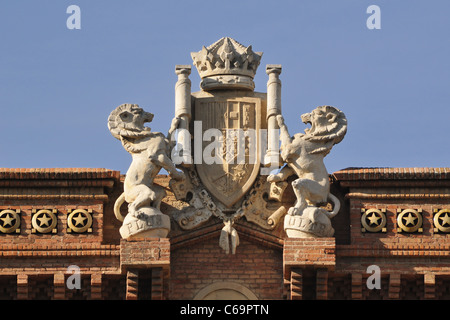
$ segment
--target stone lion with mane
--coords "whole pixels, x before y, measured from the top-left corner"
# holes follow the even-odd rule
[[[115,216],[122,222],[124,219],[120,212],[121,205],[126,201],[129,205],[128,212],[131,216],[135,216],[140,208],[147,207],[152,207],[159,210],[161,201],[166,194],[163,188],[153,184],[153,180],[162,168],[166,169],[172,177],[177,180],[184,180],[184,173],[177,171],[175,166],[168,156],[170,151],[170,147],[171,135],[177,128],[179,121],[178,117],[173,120],[167,136],[158,132],[152,132],[149,127],[144,126],[145,123],[151,122],[154,116],[152,113],[146,112],[136,104],[122,104],[115,109],[110,115],[108,119],[108,127],[112,135],[120,141],[127,152],[132,155],[132,162],[126,174],[124,185],[124,192],[116,201],[114,208]]]
[[[335,196],[330,193],[330,187],[329,176],[323,161],[324,157],[329,153],[334,145],[342,141],[347,131],[347,121],[343,112],[336,108],[331,106],[319,106],[310,113],[301,115],[302,122],[311,124],[311,128],[305,129],[305,133],[299,133],[291,137],[281,115],[276,116],[280,129],[281,151],[282,159],[288,164],[282,168],[279,173],[268,177],[268,182],[274,182],[283,181],[295,174],[298,178],[292,182],[292,186],[297,199],[294,207],[290,208],[288,212],[289,215],[302,215],[305,210],[308,206],[317,208],[324,205],[329,201],[333,202],[333,211],[325,214],[330,218],[338,213],[340,206],[339,200]],[[313,222],[315,217],[310,217]]]

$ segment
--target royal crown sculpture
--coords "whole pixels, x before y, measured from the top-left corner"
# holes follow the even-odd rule
[[[124,191],[115,204],[115,216],[123,222],[120,233],[123,238],[168,237],[173,223],[183,230],[188,231],[199,227],[214,218],[224,223],[218,243],[228,253],[235,253],[240,240],[234,225],[242,219],[270,232],[282,226],[287,237],[299,238],[312,237],[331,237],[335,233],[330,220],[339,212],[340,204],[338,198],[331,194],[329,176],[323,161],[334,145],[342,141],[347,131],[347,121],[343,112],[333,106],[321,106],[301,116],[302,123],[312,125],[303,132],[290,136],[281,113],[281,65],[267,65],[266,70],[268,76],[267,93],[255,92],[253,81],[263,53],[253,51],[251,46],[245,47],[233,39],[225,37],[210,46],[190,54],[202,80],[200,84],[201,91],[191,93],[191,65],[177,65],[175,69],[178,79],[175,85],[175,114],[167,134],[153,132],[143,124],[152,121],[154,115],[133,104],[122,104],[109,115],[108,126],[113,136],[120,140],[125,150],[131,154],[133,159],[124,182]],[[154,183],[154,179],[163,167],[170,175],[169,187],[175,196],[183,205],[167,214],[161,211],[161,202],[166,195],[165,190]],[[123,202],[128,202],[128,212],[124,218],[120,212]],[[290,192],[295,195],[295,203],[284,195]]]
[[[200,85],[202,89],[233,88],[254,89],[255,86],[253,81],[262,56],[262,52],[253,52],[252,46],[246,47],[229,37],[225,37],[208,47],[203,47],[201,51],[190,54],[202,80]]]

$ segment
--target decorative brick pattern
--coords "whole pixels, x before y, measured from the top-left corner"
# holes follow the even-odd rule
[[[164,296],[163,295],[164,291],[163,282],[163,272],[162,268],[152,268],[151,271],[151,300],[163,300]]]
[[[365,180],[363,181],[372,180],[388,180],[392,181],[401,180],[446,180],[444,179],[450,180],[450,168],[349,168],[333,173],[333,175],[337,180],[356,181]]]
[[[388,299],[395,300],[396,300],[400,299],[401,283],[401,275],[397,273],[395,274],[391,274],[389,278],[389,286]]]
[[[301,300],[303,296],[302,297],[303,290],[302,271],[303,270],[295,268],[291,270],[290,287],[290,299],[293,300]]]
[[[316,299],[319,300],[327,300],[328,298],[328,269],[319,269],[317,270],[316,289]]]
[[[136,300],[138,299],[138,295],[139,275],[139,271],[136,269],[128,269],[127,273],[126,288],[126,300]]]
[[[126,290],[127,275],[119,274],[114,275],[103,275],[101,285],[101,295],[103,300],[125,300],[127,288]]]
[[[346,273],[344,274],[330,274],[328,278],[328,299],[333,300],[347,300],[351,299],[352,291],[352,283],[351,274]]]
[[[362,278],[362,274],[357,273],[353,273],[352,275],[351,273],[351,296],[352,300],[358,300],[362,299],[362,285],[363,287]]]
[[[121,240],[118,231],[121,223],[115,219],[113,208],[114,202],[123,190],[123,178],[118,171],[100,169],[0,169],[0,210],[12,210],[20,216],[20,226],[11,233],[0,233],[0,299],[191,299],[204,288],[216,282],[231,282],[247,288],[260,299],[450,299],[450,232],[446,232],[446,210],[450,210],[450,168],[393,168],[345,169],[332,175],[332,191],[341,201],[341,212],[332,220],[336,238],[308,239],[288,239],[281,228],[270,231],[260,229],[243,218],[235,223],[241,242],[235,255],[226,255],[218,245],[219,234],[223,225],[218,221],[212,221],[197,229],[185,232],[174,226],[168,239]],[[32,232],[32,211],[41,209],[57,210],[57,233],[41,234]],[[77,209],[92,211],[92,232],[77,233],[68,231],[68,214]],[[398,216],[405,209],[415,209],[422,217],[421,232],[399,232]],[[372,209],[385,213],[386,223],[378,232],[363,231],[361,220],[362,214]],[[161,206],[164,212],[175,212],[178,203],[168,187],[169,177],[159,175],[154,181],[165,188],[168,193]],[[82,290],[71,290],[66,287],[67,267],[74,264],[80,266]],[[374,264],[381,268],[381,289],[367,289],[367,266]],[[8,226],[10,215],[3,215],[0,224]],[[442,213],[438,225],[434,219],[438,211]]]
[[[54,274],[53,284],[54,292],[53,299],[60,300],[62,300],[66,298],[65,293],[66,289],[65,276],[63,273],[58,273]]]

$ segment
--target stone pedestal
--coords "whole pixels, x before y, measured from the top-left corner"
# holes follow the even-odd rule
[[[141,208],[136,217],[129,214],[124,218],[123,225],[118,229],[123,239],[154,238],[165,238],[170,230],[170,218],[166,215],[161,213],[158,209],[150,207]]]
[[[284,221],[284,228],[289,238],[313,238],[330,237],[334,235],[334,231],[330,220],[327,216],[327,211],[321,208],[312,207],[308,207],[303,210],[302,215],[286,215]]]
[[[170,243],[168,238],[138,238],[129,240],[122,239],[120,247],[121,266],[122,272],[127,274],[127,285],[126,300],[139,300],[140,290],[139,282],[144,274],[148,279],[148,275],[151,274],[151,287],[147,288],[146,296],[150,296],[152,300],[160,300],[164,298],[164,281],[169,278],[170,266]]]
[[[314,299],[327,299],[328,272],[334,270],[336,263],[335,250],[336,246],[334,238],[287,238],[284,243],[283,254],[283,262],[284,278],[290,285],[290,299],[303,299],[305,294]],[[312,283],[315,288],[308,287],[306,293],[305,288]]]

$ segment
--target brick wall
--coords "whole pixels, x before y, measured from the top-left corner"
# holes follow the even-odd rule
[[[126,298],[177,299],[192,299],[208,285],[221,282],[236,283],[248,289],[260,299],[448,299],[450,295],[450,231],[438,230],[434,219],[439,210],[450,209],[450,169],[435,168],[345,169],[332,176],[332,191],[341,201],[341,212],[331,221],[336,231],[334,238],[318,239],[286,239],[282,225],[271,231],[263,230],[241,218],[235,225],[241,239],[235,255],[224,253],[218,243],[222,222],[215,217],[202,227],[186,232],[173,224],[169,239],[158,240],[157,249],[152,244],[154,240],[122,242],[118,230],[121,224],[115,217],[113,211],[114,202],[123,190],[123,177],[118,172],[102,169],[0,169],[0,210],[12,210],[18,213],[21,221],[20,228],[14,233],[0,233],[0,299],[11,299],[122,299]],[[67,220],[70,211],[76,209],[90,210],[93,219],[92,232],[77,233],[69,232]],[[55,231],[47,234],[33,232],[32,219],[35,209],[55,210],[57,221]],[[411,233],[403,230],[399,224],[398,218],[406,208],[415,210],[422,220],[421,228]],[[387,217],[385,227],[377,231],[366,229],[361,222],[362,215],[369,210],[377,210]],[[82,291],[72,291],[65,287],[67,266],[78,265],[82,274]],[[369,276],[365,271],[369,265],[378,265],[381,269],[381,290],[369,290],[365,284]],[[176,212],[178,203],[168,188],[168,194],[161,207],[168,215]],[[159,175],[155,182],[167,188],[169,177]],[[152,288],[149,293],[145,287],[149,282]],[[139,298],[139,291],[148,294]],[[164,265],[152,258],[166,261]],[[121,209],[126,212],[126,205]]]
[[[170,299],[192,299],[203,288],[215,282],[224,281],[236,282],[251,290],[259,299],[279,299],[283,298],[282,251],[257,245],[242,238],[235,255],[225,254],[218,244],[218,236],[207,241],[174,250],[171,254],[170,289]]]
[[[336,263],[335,250],[335,238],[307,238],[303,239],[289,238],[285,239],[283,253],[283,263],[285,272],[289,270],[288,266],[297,266],[334,269]]]

